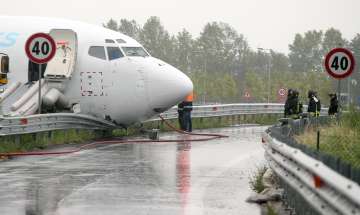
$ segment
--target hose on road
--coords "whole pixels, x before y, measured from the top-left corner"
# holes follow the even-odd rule
[[[166,120],[160,115],[160,118],[172,131],[189,136],[202,136],[202,138],[197,138],[191,139],[187,138],[177,139],[169,139],[151,140],[147,139],[131,140],[127,140],[116,138],[109,140],[105,140],[95,141],[70,150],[60,151],[45,151],[23,152],[0,153],[0,157],[26,156],[62,155],[75,153],[87,149],[92,148],[98,145],[105,144],[117,144],[140,143],[166,143],[193,142],[208,141],[220,138],[227,138],[228,136],[220,134],[201,133],[197,133],[187,132],[178,129]]]

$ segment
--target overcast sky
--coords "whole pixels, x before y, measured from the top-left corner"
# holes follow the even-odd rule
[[[61,0],[57,1],[49,0],[2,0],[0,10],[0,14],[7,15],[30,15],[67,18],[100,25],[112,18],[117,20],[121,18],[134,19],[142,25],[149,16],[158,16],[167,30],[173,34],[185,28],[197,37],[205,24],[212,21],[220,21],[228,23],[245,36],[253,49],[259,47],[268,48],[287,53],[289,45],[293,40],[295,33],[302,33],[310,29],[325,30],[331,27],[339,29],[348,40],[354,37],[356,33],[360,33],[360,0],[223,0],[219,1],[213,0],[103,0]]]

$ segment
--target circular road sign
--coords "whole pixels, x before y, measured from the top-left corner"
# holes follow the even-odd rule
[[[284,88],[280,88],[278,91],[278,95],[282,97],[284,97],[286,94],[286,89]]]
[[[26,54],[30,60],[31,61],[35,63],[42,64],[46,63],[51,60],[54,56],[56,51],[56,47],[55,42],[52,37],[47,34],[43,33],[37,33],[32,35],[31,35],[26,42],[25,46],[25,50]]]
[[[342,48],[334,48],[326,55],[324,64],[325,64],[326,71],[327,71],[329,75],[337,79],[341,79],[346,77],[350,75],[353,71],[355,66],[355,60],[353,55],[348,49]]]

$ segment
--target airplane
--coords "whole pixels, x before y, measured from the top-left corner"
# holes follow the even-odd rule
[[[38,87],[39,65],[30,61],[26,55],[24,47],[27,39],[33,34],[39,32],[48,33],[55,41],[57,50],[53,59],[46,64],[42,65],[42,80],[41,94],[43,106],[48,110],[53,111],[66,110],[76,113],[86,114],[110,120],[120,125],[125,126],[148,119],[170,108],[183,100],[193,89],[193,84],[189,77],[179,70],[165,62],[150,55],[141,44],[132,38],[120,33],[103,27],[80,22],[56,18],[7,16],[0,16],[0,47],[1,67],[0,83],[5,90],[0,96],[3,108],[3,115],[14,116],[21,116],[35,114],[38,109]]]

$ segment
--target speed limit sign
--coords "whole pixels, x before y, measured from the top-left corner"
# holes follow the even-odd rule
[[[42,64],[46,63],[51,60],[54,56],[56,51],[56,47],[55,42],[52,37],[47,34],[43,33],[37,33],[32,35],[31,35],[26,42],[25,46],[25,50],[26,54],[30,60],[31,61],[38,64]]]
[[[325,60],[325,67],[328,74],[337,79],[340,79],[345,78],[350,75],[353,71],[355,66],[355,62],[353,54],[347,49],[343,48],[334,48],[326,55]]]

